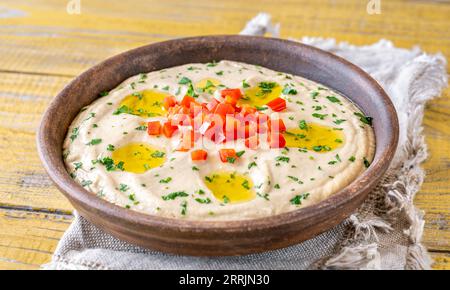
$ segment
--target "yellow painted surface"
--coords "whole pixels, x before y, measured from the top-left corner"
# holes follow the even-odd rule
[[[297,0],[262,1],[258,0],[221,0],[109,1],[91,0],[82,2],[81,15],[67,15],[66,4],[70,1],[50,0],[1,0],[0,7],[0,162],[2,168],[0,175],[0,269],[36,269],[40,264],[48,262],[58,240],[69,224],[68,217],[43,212],[71,213],[71,206],[50,182],[39,162],[35,147],[35,133],[42,113],[53,96],[77,74],[108,57],[123,51],[149,43],[173,38],[205,34],[226,34],[237,33],[251,17],[262,11],[270,12],[276,21],[282,24],[281,37],[322,36],[359,45],[372,43],[382,38],[390,39],[398,46],[408,48],[418,44],[429,53],[441,52],[450,58],[450,5],[449,1],[402,0],[382,0],[382,15],[367,15],[365,0]],[[450,89],[446,89],[442,97],[429,103],[424,120],[426,138],[431,156],[424,165],[427,175],[421,191],[416,198],[416,204],[427,213],[424,240],[436,260],[435,269],[450,269],[450,231]]]

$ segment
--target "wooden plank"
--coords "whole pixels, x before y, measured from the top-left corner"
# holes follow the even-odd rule
[[[71,216],[40,213],[16,210],[10,210],[0,209],[0,247],[0,269],[38,269],[41,265],[49,262],[59,240],[71,221]],[[450,270],[450,253],[430,253],[435,261],[433,268],[443,270]]]
[[[449,118],[450,114],[450,88],[447,88],[441,98],[436,99],[429,103],[427,107],[424,120],[426,140],[429,151],[429,158],[424,164],[424,168],[426,172],[425,182],[415,200],[415,204],[420,208],[426,212],[425,216],[426,222],[425,227],[424,242],[428,248],[435,250],[445,250],[450,251],[450,198],[448,194],[450,191],[450,126]]]
[[[433,259],[434,260],[433,269],[438,270],[450,270],[450,254],[448,253],[431,253],[431,256]]]
[[[0,269],[38,269],[42,264],[47,263],[51,260],[51,256],[55,249],[58,241],[71,222],[71,216],[31,212],[25,211],[0,209]]]
[[[418,44],[428,51],[433,52],[443,50],[446,56],[450,56],[450,38],[448,37],[450,5],[413,1],[383,1],[382,15],[369,15],[366,11],[366,2],[349,0],[337,1],[263,1],[255,0],[243,1],[237,0],[225,1],[211,0],[191,1],[176,0],[160,1],[118,1],[111,5],[105,5],[102,0],[82,1],[82,10],[80,15],[68,15],[65,10],[66,1],[24,0],[4,0],[1,5],[16,12],[13,16],[0,18],[0,69],[70,75],[74,75],[103,59],[124,50],[152,42],[176,37],[205,34],[237,33],[249,18],[261,11],[273,13],[274,20],[282,23],[282,37],[319,36],[332,37],[358,44],[365,44],[374,42],[383,37],[393,40],[397,45],[407,47]]]
[[[0,73],[0,162],[3,166],[0,175],[0,206],[13,206],[26,207],[32,209],[40,209],[70,212],[72,208],[66,200],[51,183],[44,170],[37,155],[35,134],[42,114],[51,99],[70,79],[65,77],[46,76],[8,73]]]

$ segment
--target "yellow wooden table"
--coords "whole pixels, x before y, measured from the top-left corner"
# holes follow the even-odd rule
[[[238,33],[246,21],[262,10],[271,13],[276,21],[282,24],[281,37],[321,36],[330,37],[356,44],[370,44],[382,38],[391,39],[397,46],[409,48],[417,44],[430,53],[441,52],[450,60],[450,1],[419,1],[381,0],[381,15],[369,15],[366,11],[367,0],[281,0],[273,1],[253,0],[199,1],[177,0],[144,1],[140,0],[115,1],[81,0],[81,14],[68,14],[66,8],[70,0],[2,0],[0,4],[0,163],[2,167],[0,174],[0,269],[35,269],[49,260],[59,239],[70,223],[72,208],[47,177],[38,159],[35,146],[35,133],[42,113],[54,95],[76,75],[105,58],[126,50],[153,42],[185,36]],[[424,124],[430,157],[424,166],[427,173],[425,182],[415,201],[418,206],[426,211],[424,242],[436,260],[435,269],[450,268],[450,89],[446,89],[442,97],[428,104]]]

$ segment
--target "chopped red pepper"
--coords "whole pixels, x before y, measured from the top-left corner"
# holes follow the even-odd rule
[[[174,107],[177,103],[177,102],[174,96],[168,96],[167,98],[166,96],[163,102],[163,105],[166,110],[169,110],[169,108]]]
[[[149,135],[160,135],[161,133],[161,123],[158,121],[150,121],[152,122],[148,122],[147,131]]]
[[[186,95],[183,99],[180,104],[184,107],[190,109],[191,103],[192,103],[196,104],[195,99],[193,97],[189,96]]]
[[[216,99],[212,99],[206,106],[207,109],[211,112],[213,112],[214,111],[216,107],[219,103]]]
[[[257,112],[257,109],[251,106],[247,105],[243,105],[241,108],[241,112],[240,112],[243,116],[247,116],[248,114],[252,114]]]
[[[283,135],[279,133],[272,133],[268,135],[268,140],[270,148],[284,148],[286,144],[286,141]]]
[[[203,150],[199,149],[201,150],[195,150],[191,152],[191,157],[192,161],[202,161],[207,159],[207,151]]]
[[[257,135],[250,137],[246,139],[245,140],[245,146],[248,148],[255,150],[258,148],[259,143],[259,139]]]
[[[221,91],[221,95],[223,99],[224,98],[227,96],[229,96],[236,100],[240,99],[242,96],[241,90],[238,88],[234,89],[225,89]]]
[[[227,114],[234,114],[235,110],[234,109],[230,104],[220,103],[215,107],[214,114],[221,116],[224,120]]]
[[[173,126],[170,121],[168,121],[164,123],[162,130],[163,134],[168,138],[172,137],[172,136],[178,128],[177,126]]]
[[[268,103],[267,102],[267,106],[271,108],[273,111],[278,112],[282,111],[286,109],[286,101],[283,99],[279,97],[273,100]]]
[[[219,151],[219,155],[222,162],[234,163],[238,157],[237,158],[236,151],[233,149],[220,149]]]
[[[268,124],[270,132],[275,133],[282,133],[286,131],[286,127],[283,120],[281,119],[270,119],[268,122]]]

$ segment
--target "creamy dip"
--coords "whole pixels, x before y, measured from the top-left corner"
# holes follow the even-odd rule
[[[139,75],[130,78],[83,109],[71,125],[63,146],[63,156],[68,171],[73,178],[89,191],[108,201],[135,211],[153,215],[194,220],[238,220],[270,216],[308,206],[321,201],[345,187],[368,167],[373,158],[375,145],[370,116],[366,116],[352,103],[343,96],[324,86],[303,78],[248,64],[229,61],[221,61],[206,64],[194,63]],[[242,138],[207,137],[205,131],[212,122],[191,123],[159,128],[170,118],[178,118],[174,112],[186,104],[185,94],[198,105],[203,104],[203,114],[208,115],[208,108],[217,111],[217,104],[228,101],[225,89],[232,89],[240,95],[230,114],[244,114],[244,109],[253,110],[251,114],[269,118],[271,126],[276,123],[285,128],[261,129],[257,133],[245,132]],[[186,149],[185,132],[191,132],[195,139]],[[247,145],[250,136],[258,136],[258,144]],[[274,139],[280,140],[280,147],[270,145]],[[227,156],[230,149],[235,153]]]

